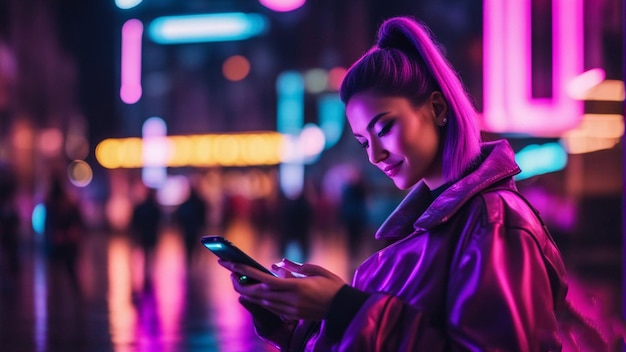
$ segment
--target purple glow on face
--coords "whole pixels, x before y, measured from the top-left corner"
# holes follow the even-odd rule
[[[127,104],[134,104],[139,100],[142,94],[141,79],[141,63],[142,41],[143,26],[142,22],[136,19],[132,19],[125,22],[122,28],[121,63],[121,78],[120,97],[123,102]]]
[[[281,12],[286,12],[294,10],[303,6],[306,0],[258,0],[262,5],[274,11]]]
[[[527,133],[538,136],[558,136],[563,132],[576,126],[583,115],[583,103],[568,96],[567,87],[570,81],[582,73],[583,67],[583,39],[582,0],[552,0],[553,38],[552,57],[553,76],[552,98],[533,98],[531,92],[531,0],[484,0],[484,129],[496,132]]]

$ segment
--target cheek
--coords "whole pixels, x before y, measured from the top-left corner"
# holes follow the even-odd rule
[[[397,149],[398,152],[403,154],[414,161],[425,164],[430,164],[436,156],[437,152],[438,139],[434,136],[429,134],[422,134],[418,136],[414,135],[408,136],[404,136],[404,138],[398,140]]]
[[[417,136],[405,133],[395,137],[390,143],[393,147],[396,152],[401,154],[408,155],[419,154],[423,147],[420,142],[419,138],[415,138]]]

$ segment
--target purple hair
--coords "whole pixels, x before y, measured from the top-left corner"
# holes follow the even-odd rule
[[[387,20],[380,26],[376,44],[350,67],[342,83],[340,90],[340,96],[345,105],[357,93],[368,91],[383,96],[399,96],[407,98],[416,106],[423,104],[433,91],[440,91],[448,104],[448,123],[443,127],[442,138],[444,143],[442,151],[443,176],[448,182],[460,178],[475,162],[480,154],[480,128],[478,124],[476,112],[462,83],[456,72],[440,51],[428,28],[414,19],[407,17],[395,17]]]

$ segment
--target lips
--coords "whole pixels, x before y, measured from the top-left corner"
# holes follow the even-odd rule
[[[394,177],[398,172],[402,163],[403,162],[398,162],[398,163],[390,165],[385,166],[382,170],[389,178]]]

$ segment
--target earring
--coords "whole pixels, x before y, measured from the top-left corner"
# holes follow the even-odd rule
[[[442,125],[445,125],[447,123],[447,119],[445,116],[442,120]]]

